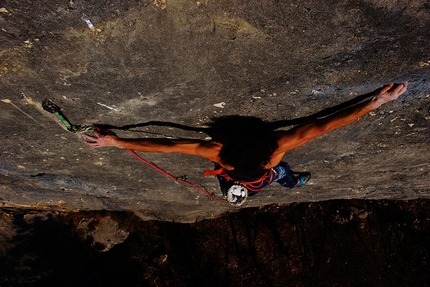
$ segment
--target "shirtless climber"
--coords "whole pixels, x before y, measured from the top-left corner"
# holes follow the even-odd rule
[[[86,144],[94,148],[109,146],[143,152],[177,153],[188,154],[203,157],[215,163],[215,171],[205,171],[205,175],[216,175],[220,181],[221,189],[224,195],[228,195],[228,199],[231,204],[239,205],[243,203],[246,198],[255,194],[272,182],[277,182],[283,186],[291,188],[304,185],[311,178],[309,173],[296,176],[292,173],[288,164],[282,161],[286,152],[304,144],[313,139],[331,130],[350,124],[371,111],[390,101],[395,100],[407,90],[408,82],[400,84],[390,84],[374,92],[374,96],[370,99],[335,113],[329,116],[311,121],[297,126],[287,131],[276,131],[268,129],[265,122],[254,118],[252,124],[247,127],[240,127],[235,129],[234,125],[229,128],[230,132],[220,133],[218,137],[214,137],[209,141],[190,139],[167,139],[163,138],[141,139],[131,139],[121,138],[112,132],[96,129],[93,135],[82,134]]]

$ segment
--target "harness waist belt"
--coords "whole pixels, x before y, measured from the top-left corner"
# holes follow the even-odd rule
[[[259,192],[263,186],[264,183],[268,180],[267,184],[270,184],[272,182],[274,178],[277,173],[272,169],[268,170],[262,177],[254,181],[247,181],[235,179],[230,176],[225,170],[225,169],[221,167],[221,168],[213,170],[208,170],[204,171],[204,175],[207,176],[213,176],[218,175],[226,179],[226,180],[241,184],[249,190],[255,192]]]

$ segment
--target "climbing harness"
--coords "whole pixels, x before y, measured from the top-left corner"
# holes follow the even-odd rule
[[[44,110],[50,113],[55,114],[58,119],[66,126],[67,130],[73,133],[82,133],[94,129],[100,129],[96,126],[76,125],[71,123],[65,116],[62,112],[60,107],[59,107],[50,100],[47,99],[42,102],[42,106]],[[146,160],[140,156],[133,150],[127,149],[131,154],[144,163],[174,180],[180,182],[184,184],[192,187],[200,191],[211,199],[211,200],[219,202],[224,204],[228,204],[226,201],[218,199],[203,188],[196,185],[187,181],[187,175],[176,177],[167,172],[156,165]]]
[[[248,181],[238,180],[231,177],[222,166],[220,168],[213,170],[208,170],[204,171],[204,176],[209,176],[218,175],[224,178],[228,181],[231,181],[235,183],[235,184],[239,184],[243,186],[250,191],[257,193],[264,187],[265,183],[269,184],[273,182],[274,179],[277,172],[273,169],[268,170],[262,177],[254,181]]]

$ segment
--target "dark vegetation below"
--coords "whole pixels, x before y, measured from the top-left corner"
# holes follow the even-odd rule
[[[169,222],[143,221],[128,213],[100,211],[63,214],[59,213],[5,209],[0,210],[2,215],[0,259],[0,286],[391,286],[430,286],[430,211],[427,199],[407,201],[380,201],[346,200],[269,206],[243,209],[239,212],[215,219],[188,224]],[[128,232],[128,236],[123,243],[118,244],[106,251],[87,234],[82,234],[82,229],[77,228],[85,220],[101,222],[109,217],[113,219],[121,230]],[[96,224],[88,230],[97,228]]]

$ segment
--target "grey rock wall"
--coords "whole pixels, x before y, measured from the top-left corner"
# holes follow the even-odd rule
[[[300,189],[286,190],[274,184],[248,202],[248,206],[351,198],[386,199],[429,198],[429,129],[430,15],[427,1],[323,1],[154,1],[121,1],[49,2],[5,1],[0,8],[0,59],[1,111],[0,118],[1,156],[0,199],[3,206],[67,211],[88,210],[129,210],[146,219],[187,222],[214,217],[237,209],[211,200],[198,190],[170,179],[140,162],[125,151],[107,148],[94,150],[84,145],[79,135],[67,132],[55,117],[41,108],[41,102],[48,98],[54,101],[72,122],[79,125],[104,124],[120,126],[159,120],[200,128],[213,117],[227,115],[257,116],[269,121],[290,120],[308,116],[372,91],[389,82],[411,81],[409,91],[397,101],[388,104],[348,127],[330,133],[288,153],[285,158],[296,171],[310,171],[313,177],[309,185]],[[202,176],[203,170],[212,168],[212,163],[186,155],[142,154],[143,157],[176,176],[187,174],[189,181],[220,197],[216,179]],[[204,139],[206,134],[168,127],[146,126],[119,134],[129,137],[188,137]]]

